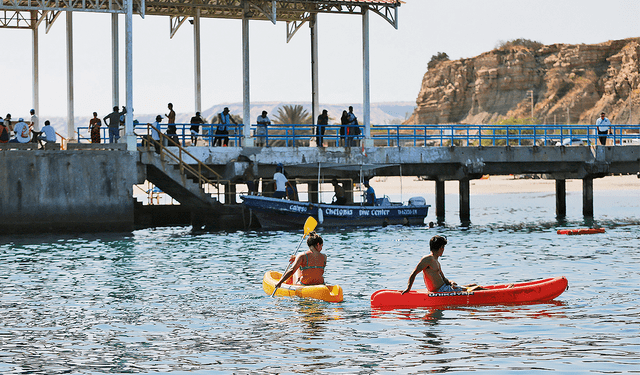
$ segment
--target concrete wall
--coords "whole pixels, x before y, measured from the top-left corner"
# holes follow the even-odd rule
[[[134,229],[134,204],[132,196],[133,185],[144,180],[144,176],[139,173],[137,165],[138,154],[125,151],[92,150],[80,151],[33,151],[12,150],[0,152],[0,226],[2,234],[15,233],[107,231],[126,231]]]

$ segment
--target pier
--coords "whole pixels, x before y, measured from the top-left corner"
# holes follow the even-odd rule
[[[455,129],[447,129],[449,140],[437,131],[430,131],[428,145],[412,146],[425,135],[404,136],[405,140],[393,146],[386,146],[396,135],[374,139],[376,145],[367,147],[361,138],[357,147],[311,145],[315,136],[299,131],[298,138],[291,140],[297,146],[255,147],[166,146],[158,144],[159,152],[145,137],[150,127],[137,128],[138,146],[136,151],[128,151],[125,143],[107,144],[69,143],[61,150],[58,146],[39,151],[34,143],[30,150],[26,145],[6,144],[0,146],[0,188],[3,193],[0,200],[0,217],[6,232],[29,232],[35,226],[41,231],[79,231],[132,230],[143,205],[132,197],[134,187],[149,181],[181,204],[160,210],[160,206],[146,208],[146,225],[154,226],[153,215],[177,214],[194,226],[215,229],[243,229],[255,223],[239,202],[236,185],[245,185],[243,174],[250,167],[255,177],[262,179],[262,194],[269,195],[273,192],[271,180],[277,164],[283,164],[290,179],[306,190],[309,202],[318,202],[319,183],[329,183],[333,178],[353,184],[377,176],[414,176],[435,181],[435,202],[426,202],[434,206],[437,220],[443,223],[446,215],[445,198],[445,181],[459,181],[460,221],[464,226],[470,223],[469,182],[484,175],[535,174],[542,178],[556,180],[556,212],[559,219],[566,215],[566,179],[583,180],[583,215],[593,219],[593,180],[611,175],[640,173],[640,145],[635,143],[639,133],[636,126],[609,138],[609,145],[597,145],[594,131],[583,135],[586,144],[581,146],[563,146],[562,135],[545,128],[535,141],[530,133],[520,137],[500,131],[496,137],[487,136],[488,129],[481,129],[474,137]],[[353,202],[353,192],[349,188],[348,199]],[[326,142],[333,142],[329,133]],[[334,141],[340,143],[339,135]]]

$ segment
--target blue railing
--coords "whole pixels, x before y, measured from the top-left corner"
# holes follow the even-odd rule
[[[478,146],[520,146],[593,145],[600,144],[597,128],[593,125],[519,125],[515,126],[483,125],[383,125],[371,127],[371,136],[375,146],[382,147],[463,146],[469,147]],[[265,136],[256,136],[255,124],[252,128],[252,134],[256,137],[256,141],[270,147],[306,147],[317,140],[316,127],[311,125],[270,125]],[[330,146],[360,145],[359,141],[363,139],[364,127],[359,125],[361,135],[340,135],[345,132],[341,125],[326,125],[322,144]],[[609,145],[640,144],[640,125],[611,125],[611,134],[607,135]],[[198,145],[212,147],[216,136],[216,124],[202,124],[198,136]],[[183,147],[191,144],[190,124],[176,124],[176,138]],[[229,146],[242,146],[243,136],[243,125],[229,125]],[[79,142],[90,142],[90,136],[87,127],[78,127]],[[103,126],[101,130],[101,142],[108,142],[108,128]],[[146,124],[140,124],[135,127],[136,134],[146,134]],[[162,124],[162,130],[166,132],[166,124]]]

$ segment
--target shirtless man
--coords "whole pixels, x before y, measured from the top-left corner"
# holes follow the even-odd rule
[[[450,292],[467,290],[465,288],[457,286],[457,284],[448,280],[443,274],[438,258],[444,253],[444,248],[447,243],[446,237],[436,235],[430,239],[430,244],[431,254],[424,256],[420,261],[410,276],[408,282],[408,287],[401,293],[404,294],[409,292],[414,282],[416,276],[422,271],[427,289],[431,292]]]
[[[310,250],[299,254],[292,259],[293,265],[281,278],[275,286],[276,290],[278,288],[295,273],[294,284],[311,285],[315,285],[324,284],[324,279],[323,275],[326,264],[326,255],[321,253],[323,242],[322,238],[315,232],[311,232],[307,240],[307,244]]]

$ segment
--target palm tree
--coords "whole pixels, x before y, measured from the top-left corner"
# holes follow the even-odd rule
[[[285,124],[311,124],[312,122],[311,116],[308,111],[304,109],[302,105],[284,105],[277,109],[277,113],[274,117],[274,123]]]

